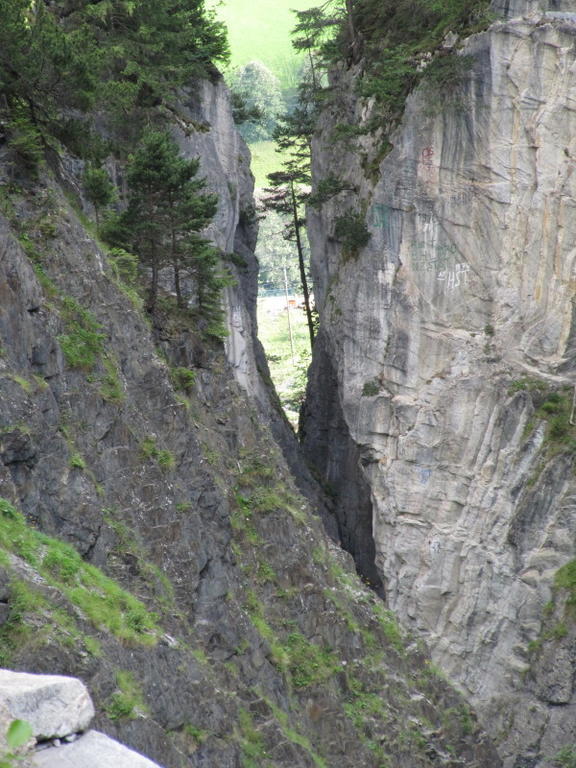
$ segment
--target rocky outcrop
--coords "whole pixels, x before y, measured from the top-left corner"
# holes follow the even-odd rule
[[[326,478],[357,486],[359,473],[370,489],[374,541],[366,537],[367,552],[373,546],[389,605],[407,626],[428,640],[435,661],[478,709],[484,724],[496,739],[506,768],[547,766],[561,747],[575,743],[574,648],[570,629],[556,658],[546,649],[554,623],[545,607],[553,597],[556,570],[575,556],[576,517],[571,410],[576,372],[574,358],[575,157],[576,23],[561,14],[569,5],[550,4],[551,14],[497,21],[487,32],[470,37],[461,52],[471,64],[461,84],[441,92],[425,82],[408,100],[402,124],[391,137],[393,148],[384,160],[380,135],[362,136],[350,147],[333,139],[337,122],[368,124],[378,106],[358,100],[355,88],[360,69],[335,71],[332,78],[337,100],[326,112],[314,149],[316,179],[333,174],[358,193],[344,192],[309,216],[315,279],[323,326],[312,369],[310,403],[323,396],[325,381],[335,381],[337,409],[308,408],[303,430],[305,447]],[[343,247],[335,232],[335,221],[348,211],[365,212],[371,240],[357,252]],[[351,466],[345,440],[353,442],[360,459]]]

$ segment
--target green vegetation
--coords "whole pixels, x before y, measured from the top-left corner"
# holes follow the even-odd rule
[[[140,716],[147,714],[149,711],[144,699],[142,688],[130,672],[119,670],[116,674],[116,681],[118,690],[113,693],[105,707],[105,711],[108,718],[112,720],[121,719],[135,719]]]
[[[101,210],[112,203],[116,196],[116,191],[105,169],[96,166],[88,165],[84,172],[83,181],[84,191],[87,198],[92,204],[95,210],[97,231],[100,229],[100,214]]]
[[[170,371],[172,382],[174,387],[188,394],[193,389],[196,382],[196,372],[188,368],[180,367],[174,367]]]
[[[558,766],[558,768],[576,768],[576,744],[568,745],[562,748],[553,758],[553,765]]]
[[[560,589],[566,590],[568,594],[568,605],[572,608],[576,608],[576,560],[572,560],[560,568],[555,575],[555,586]]]
[[[265,187],[267,183],[267,175],[277,169],[281,161],[281,157],[276,151],[276,146],[273,140],[264,140],[252,143],[250,146],[252,156],[251,169],[255,177],[255,185],[256,189],[261,189]]]
[[[308,329],[304,312],[298,308],[289,308],[290,318],[286,309],[286,301],[279,297],[270,297],[258,300],[259,335],[266,352],[271,376],[285,413],[293,426],[297,428],[299,411],[305,392],[308,366],[311,360]],[[290,328],[292,332],[293,353],[290,341]]]
[[[234,68],[242,66],[254,60],[254,52],[258,50],[258,58],[281,82],[283,89],[294,88],[298,81],[298,74],[300,67],[300,58],[294,50],[290,40],[290,32],[294,24],[293,9],[303,10],[315,4],[309,0],[282,0],[272,3],[267,0],[253,0],[249,4],[244,0],[228,0],[225,4],[217,6],[218,16],[227,24],[231,51],[231,64]]]
[[[88,371],[92,371],[104,349],[104,342],[105,336],[101,331],[101,325],[91,313],[82,307],[73,299],[65,296],[61,301],[61,315],[67,332],[58,337],[66,362],[70,367]]]
[[[137,130],[153,108],[157,114],[159,104],[171,103],[178,89],[196,76],[209,74],[212,62],[227,60],[228,51],[224,28],[205,7],[202,0],[159,0],[125,4],[122,0],[83,2],[70,6],[60,0],[48,6],[41,0],[5,0],[2,9],[3,21],[0,33],[0,91],[9,114],[9,141],[24,161],[32,167],[41,161],[45,143],[55,138],[72,144],[95,157],[107,153],[85,113],[92,108],[112,126],[124,123],[125,136]],[[78,117],[69,117],[73,110]]]
[[[142,441],[141,448],[141,453],[144,458],[149,459],[154,459],[163,470],[170,471],[175,467],[175,459],[173,455],[169,450],[163,449],[159,449],[156,444],[156,439],[153,437],[147,437]]]
[[[239,736],[242,752],[242,768],[262,768],[266,754],[263,736],[255,728],[252,716],[247,709],[241,707],[238,712]]]
[[[9,726],[5,737],[7,746],[10,751],[6,754],[0,755],[0,768],[15,768],[19,761],[19,754],[20,748],[24,746],[33,739],[33,730],[30,724],[26,721],[18,719],[12,721]]]
[[[362,397],[373,397],[379,394],[381,387],[379,381],[375,379],[364,382],[362,393]]]
[[[102,229],[103,236],[111,245],[137,253],[141,264],[150,271],[146,309],[152,314],[156,314],[161,268],[171,268],[177,307],[183,309],[192,303],[208,328],[221,322],[222,312],[220,301],[221,290],[229,282],[229,278],[219,267],[219,251],[206,239],[199,234],[211,221],[216,211],[217,201],[216,196],[204,193],[205,180],[196,178],[199,167],[199,159],[187,160],[179,156],[179,148],[167,132],[149,130],[143,136],[129,162],[127,173],[129,197],[128,208],[119,215],[109,219]],[[185,294],[185,278],[192,278],[194,287],[192,295]]]
[[[335,221],[334,234],[335,238],[341,242],[343,247],[343,255],[345,259],[353,258],[357,258],[359,251],[367,245],[371,237],[371,235],[366,225],[365,217],[360,214],[352,212],[349,212],[336,218]]]
[[[118,509],[106,508],[102,510],[105,521],[115,533],[117,539],[111,551],[121,556],[125,553],[129,553],[138,574],[152,591],[158,603],[165,608],[173,608],[175,601],[174,588],[168,576],[151,561],[147,552],[127,523],[121,519]]]
[[[155,615],[148,610],[145,605],[103,574],[98,568],[86,563],[71,546],[43,534],[28,526],[23,516],[6,499],[0,499],[0,545],[4,550],[22,558],[40,573],[49,584],[60,589],[72,604],[77,607],[94,626],[107,630],[120,639],[147,645],[156,644],[158,629]],[[27,612],[49,612],[49,607],[41,595],[22,583],[12,587],[8,633],[25,631],[20,620]],[[6,624],[0,632],[6,633]]]
[[[283,736],[290,742],[299,746],[305,750],[311,758],[316,768],[328,768],[326,761],[314,751],[308,739],[289,725],[289,719],[287,714],[273,703],[271,700],[266,700],[273,713],[275,718],[281,729]]]

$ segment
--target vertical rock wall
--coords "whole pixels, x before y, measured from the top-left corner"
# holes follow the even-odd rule
[[[550,438],[550,425],[538,415],[528,380],[571,401],[576,376],[574,311],[576,242],[576,25],[568,18],[537,14],[495,22],[490,30],[468,39],[463,51],[472,64],[462,83],[447,94],[423,86],[409,98],[402,123],[392,138],[393,149],[382,161],[372,162],[382,148],[377,137],[362,137],[349,147],[332,139],[337,122],[364,123],[378,108],[355,97],[356,71],[336,71],[333,78],[340,102],[327,109],[314,151],[316,179],[333,174],[354,186],[309,215],[317,296],[323,327],[311,373],[310,404],[318,402],[326,382],[335,380],[337,410],[308,407],[303,429],[306,450],[326,479],[338,476],[340,485],[357,484],[359,473],[370,488],[376,560],[389,603],[405,623],[427,638],[437,663],[477,707],[508,768],[546,766],[562,746],[576,743],[573,644],[547,639],[554,573],[575,555],[576,497],[572,454]],[[349,210],[364,212],[372,238],[358,254],[347,252],[335,235],[335,220]],[[351,467],[342,441],[352,440],[360,459]],[[541,643],[548,648],[548,662],[535,659]],[[534,9],[505,4],[509,15]],[[553,12],[575,10],[566,3],[549,5]],[[563,658],[561,674],[552,660]]]

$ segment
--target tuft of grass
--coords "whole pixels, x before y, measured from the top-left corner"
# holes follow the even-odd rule
[[[159,449],[156,444],[156,439],[153,437],[147,437],[142,441],[141,448],[142,457],[155,460],[162,469],[168,471],[172,470],[175,466],[175,459],[173,455],[169,450],[163,449]]]
[[[116,674],[116,679],[117,689],[110,697],[105,707],[105,711],[108,718],[112,720],[123,719],[135,719],[149,713],[149,709],[145,703],[141,686],[135,679],[131,672],[120,670]]]
[[[247,709],[240,707],[238,713],[239,736],[242,752],[242,764],[243,768],[261,768],[262,762],[266,757],[266,753],[263,737],[255,728],[252,716]]]
[[[576,768],[576,744],[564,746],[553,758],[553,765],[559,768]]]
[[[119,374],[117,361],[111,355],[105,355],[102,361],[104,369],[104,374],[101,379],[99,392],[103,399],[114,404],[120,404],[124,399],[124,393]]]
[[[85,461],[79,453],[73,453],[70,457],[70,467],[79,469],[83,470],[87,467]]]

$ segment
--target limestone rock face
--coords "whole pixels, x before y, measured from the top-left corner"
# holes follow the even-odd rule
[[[94,708],[86,687],[78,679],[55,675],[41,675],[18,673],[2,669],[0,673],[0,701],[7,709],[12,719],[26,720],[31,725],[33,734],[37,740],[61,737],[85,730],[95,715]]]
[[[90,731],[72,743],[45,749],[38,752],[33,756],[33,765],[41,768],[160,768],[157,764],[103,734],[96,731]]]
[[[341,194],[309,216],[315,276],[323,330],[317,344],[303,433],[307,451],[327,481],[346,487],[361,479],[369,484],[377,565],[391,609],[428,640],[435,660],[478,709],[485,726],[498,742],[506,768],[544,766],[562,746],[576,742],[573,645],[566,641],[561,656],[541,658],[534,681],[533,649],[550,626],[543,607],[551,600],[554,573],[575,554],[576,494],[572,458],[558,442],[551,449],[550,426],[537,414],[527,377],[547,391],[558,389],[571,404],[576,374],[575,273],[576,247],[576,24],[560,12],[573,9],[573,3],[551,4],[541,13],[501,21],[467,41],[463,53],[472,58],[464,83],[445,94],[423,86],[409,98],[402,124],[392,137],[393,151],[369,168],[367,160],[378,156],[378,139],[362,137],[349,149],[332,139],[335,122],[363,123],[378,107],[358,100],[354,90],[356,71],[336,71],[333,86],[342,93],[340,104],[326,115],[313,152],[317,179],[333,174],[357,190]],[[365,211],[371,239],[358,253],[346,251],[335,232],[335,221],[348,211]],[[359,450],[359,460],[350,468],[343,439]],[[326,396],[326,382],[331,382],[332,410],[313,407]],[[339,510],[342,528],[350,518],[345,507]],[[526,9],[506,2],[509,14]]]

